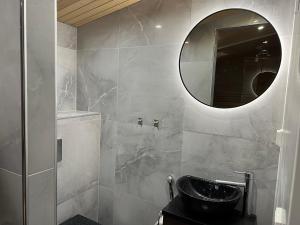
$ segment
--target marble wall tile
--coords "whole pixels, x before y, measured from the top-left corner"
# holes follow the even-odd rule
[[[184,101],[182,98],[172,97],[161,97],[145,94],[140,94],[136,92],[126,93],[120,94],[118,108],[118,121],[132,123],[132,124],[137,123],[137,118],[142,118],[145,125],[151,126],[154,119],[159,120],[160,124],[159,123],[160,128],[167,128],[176,130],[181,131],[183,126],[183,109]]]
[[[28,189],[29,193],[28,200],[29,207],[28,212],[28,220],[30,225],[41,225],[39,224],[47,225],[51,225],[55,224],[55,219],[56,199],[54,194],[56,191],[55,173],[54,168],[46,171],[36,174],[29,176],[28,180],[28,184],[29,188]]]
[[[77,46],[79,50],[86,49],[113,48],[118,47],[118,42],[119,20],[119,13],[117,12],[106,16],[95,21],[85,25],[78,28],[78,46]]]
[[[100,182],[98,181],[99,175],[100,145],[100,116],[96,119],[81,121],[81,119],[66,121],[70,119],[58,120],[58,138],[62,139],[62,161],[57,163],[57,186],[58,190],[57,197],[59,204],[68,200],[76,196]]]
[[[181,42],[184,32],[186,32],[190,24],[191,0],[163,0],[165,1],[157,0],[148,1],[146,0],[142,0],[142,1],[127,8],[120,12],[120,37],[119,43],[121,47],[143,46],[148,45],[167,45]]]
[[[58,46],[65,48],[76,50],[77,48],[77,28],[66,24],[65,23],[57,22],[57,42]]]
[[[7,1],[1,1],[0,6],[0,18],[3,22],[2,29],[0,36],[0,46],[1,50],[0,59],[0,100],[1,104],[0,111],[0,123],[1,127],[0,132],[0,167],[13,172],[20,174],[22,173],[22,164],[21,159],[22,155],[21,138],[21,80],[20,47],[20,4],[18,0],[14,0],[10,1],[6,0]]]
[[[100,49],[98,50],[84,50],[78,52],[77,98],[77,109],[82,110],[89,111],[100,112],[103,118],[107,119],[111,119],[115,118],[116,105],[117,99],[117,85],[118,63],[118,49]]]
[[[117,124],[115,121],[109,120],[102,120],[101,131],[100,163],[100,184],[104,187],[108,188],[112,188],[114,187],[115,179],[115,174],[116,154],[117,150],[116,149],[117,128]]]
[[[183,115],[183,108],[184,102],[181,96],[181,87],[178,81],[180,78],[178,74],[178,64],[176,56],[178,52],[179,46],[164,46],[162,47],[150,47],[132,48],[120,49],[120,64],[118,86],[118,121],[125,122],[136,123],[137,118],[141,117],[144,118],[144,123],[150,125],[154,119],[160,120],[162,127],[172,128],[181,130]]]
[[[244,171],[247,170],[253,171],[271,168],[276,168],[278,163],[279,147],[274,144],[267,144],[255,142],[244,139],[223,136],[190,132],[184,132],[183,139],[182,161],[183,165],[182,170],[184,172],[186,168],[196,169],[194,172],[190,170],[188,171],[194,173],[209,171],[209,174],[202,174],[206,176],[204,177],[218,179],[231,177],[233,171],[240,170]]]
[[[238,112],[231,110],[225,111],[223,110],[219,111],[211,109],[205,106],[196,105],[193,101],[187,102],[186,100],[186,106],[184,116],[184,130],[188,131],[208,133],[228,136],[239,137],[262,142],[271,142],[275,143],[276,139],[276,130],[280,128],[282,118],[278,114],[278,112],[283,111],[278,107],[281,106],[274,101],[274,105],[265,103],[258,108],[254,107],[250,110],[241,110]],[[283,92],[279,99],[283,99]],[[277,107],[278,111],[273,110]]]
[[[2,169],[0,169],[0,197],[1,201],[0,206],[0,224],[3,225],[13,225],[22,224],[22,176],[10,172]]]
[[[129,91],[146,94],[150,94],[155,96],[174,97],[180,96],[181,85],[180,80],[178,62],[179,53],[181,45],[169,45],[167,46],[141,47],[133,48],[126,48],[120,49],[119,88],[120,95]]]
[[[188,174],[190,175],[212,179],[217,179],[239,181],[243,181],[243,178],[239,175],[234,174],[234,171],[252,171],[255,175],[255,182],[257,190],[257,194],[253,200],[256,201],[256,211],[258,218],[258,224],[270,224],[272,220],[277,176],[277,171],[279,155],[279,147],[273,144],[268,144],[255,142],[243,139],[221,136],[206,134],[188,132],[184,132],[183,139],[183,146],[182,157],[181,174],[184,175]]]
[[[98,221],[98,185],[96,184],[83,192],[64,202],[58,205],[57,208],[58,213],[57,214],[57,223],[59,224],[77,215],[81,215],[94,221]]]
[[[148,201],[158,206],[163,207],[168,201],[168,192],[166,179],[169,174],[173,174],[175,177],[178,176],[180,168],[181,148],[181,137],[181,133],[174,132],[177,135],[169,135],[174,131],[170,130],[162,129],[158,131],[154,128],[149,126],[138,127],[137,125],[127,124],[118,124],[118,147],[116,173],[116,189],[121,192],[126,192]]]
[[[47,169],[54,168],[55,142],[55,115],[56,111],[55,90],[55,14],[55,10],[54,2],[50,0],[41,1],[37,0],[31,0],[27,2],[27,66],[27,103],[28,119],[27,123],[28,137],[28,172],[30,175]]]
[[[141,225],[141,220],[143,225],[153,225],[157,221],[159,212],[160,212],[161,208],[157,207],[154,205],[148,202],[134,196],[123,193],[119,192],[121,193],[116,193],[114,198],[114,202],[116,202],[119,204],[114,204],[114,224],[121,225]]]
[[[100,186],[99,189],[99,223],[102,224],[109,225],[113,225],[114,213],[114,194],[113,190],[105,188],[106,187]]]
[[[10,111],[9,114],[3,115],[5,114],[0,114],[1,120],[5,118],[10,117],[10,119],[5,119],[5,121],[3,121],[3,127],[2,132],[0,130],[0,168],[3,168],[10,171],[18,174],[22,174],[22,147],[21,128],[21,124],[17,124],[16,122],[22,122],[18,120],[20,118],[12,118],[15,116],[12,114],[18,114],[15,112]],[[5,123],[7,122],[11,122],[9,121],[13,122],[10,124]],[[12,127],[15,125],[17,127]],[[2,135],[2,133],[5,133],[5,134]],[[7,111],[7,107],[6,110],[2,110]],[[20,114],[19,117],[21,116]]]
[[[280,33],[280,35],[290,35],[293,28],[290,26],[286,26],[286,24],[291,24],[293,21],[293,17],[295,4],[295,0],[280,1],[282,0],[251,0],[253,1],[243,0],[192,0],[192,11],[191,15],[192,25],[194,25],[207,16],[217,11],[229,8],[242,8],[252,10],[260,14],[268,19],[275,27]],[[282,10],[283,7],[286,10]]]
[[[100,114],[96,112],[78,111],[70,111],[66,112],[59,112],[57,115],[57,120],[61,121],[58,123],[63,124],[68,124],[71,122],[81,122],[95,120],[99,120]]]
[[[57,47],[57,71],[56,80],[57,102],[57,112],[64,111],[76,111],[76,91],[77,87],[76,83],[77,79],[77,51],[72,49],[61,47]]]

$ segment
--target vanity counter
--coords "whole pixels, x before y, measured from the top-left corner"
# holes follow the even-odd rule
[[[162,213],[164,217],[164,225],[257,225],[256,218],[254,217],[242,217],[238,211],[234,212],[232,215],[224,217],[210,215],[204,214],[195,214],[185,211],[182,203],[180,198],[178,196],[163,209]]]

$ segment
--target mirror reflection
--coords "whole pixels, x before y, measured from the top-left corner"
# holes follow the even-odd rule
[[[201,21],[191,32],[186,39],[183,45],[180,57],[180,70],[182,80],[186,88],[193,97],[204,104],[218,108],[231,108],[244,105],[256,99],[268,89],[275,79],[279,69],[281,61],[281,46],[279,37],[273,26],[263,17],[251,11],[240,9],[231,9],[218,12]]]

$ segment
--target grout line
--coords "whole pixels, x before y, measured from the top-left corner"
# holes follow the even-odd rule
[[[53,168],[51,168],[35,173],[31,174],[27,177],[31,177],[36,175],[40,175],[40,174],[48,172],[52,170],[55,170],[54,166]]]
[[[16,173],[3,168],[0,168],[0,170],[1,170],[10,174],[17,175],[15,176],[23,177],[21,176],[23,175],[19,174]]]
[[[59,117],[59,116],[55,119],[58,120],[64,120],[68,119],[77,118],[88,117],[101,116],[101,114],[97,112],[91,112],[75,111],[78,112],[83,112],[83,113],[75,115],[68,115]],[[61,115],[65,113],[58,112],[57,115]],[[65,114],[67,114],[66,112]]]
[[[108,50],[120,50],[127,49],[144,48],[153,48],[170,47],[181,47],[183,43],[179,42],[175,42],[173,43],[167,44],[163,44],[145,45],[130,46],[116,47],[102,47],[104,48],[98,47],[81,49],[77,49],[78,52],[83,51],[91,51]]]

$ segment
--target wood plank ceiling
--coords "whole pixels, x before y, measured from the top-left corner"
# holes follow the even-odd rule
[[[81,26],[109,14],[124,8],[133,4],[141,0],[58,0],[57,9],[58,7],[58,21],[77,27]]]

